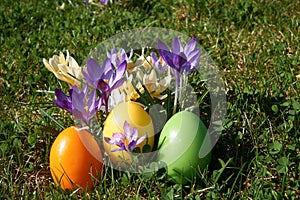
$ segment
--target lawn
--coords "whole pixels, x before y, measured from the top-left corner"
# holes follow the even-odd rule
[[[284,0],[226,1],[183,0],[177,1],[173,0],[117,1],[109,5],[91,4],[87,8],[83,0],[28,0],[14,1],[2,0],[0,7],[0,166],[0,199],[172,199],[300,199],[300,101],[299,97],[300,85],[300,58],[299,54],[300,28],[300,2]],[[106,39],[124,31],[144,27],[160,27],[176,30],[191,37],[196,36],[200,45],[207,51],[215,62],[226,86],[227,112],[222,133],[212,152],[212,160],[207,170],[203,172],[198,180],[184,185],[174,183],[162,172],[158,172],[148,178],[142,175],[115,171],[105,167],[103,177],[92,191],[78,193],[71,191],[63,191],[54,185],[49,168],[49,154],[50,148],[58,133],[64,130],[57,123],[67,127],[73,124],[71,116],[53,104],[55,88],[66,88],[67,84],[59,80],[45,68],[42,59],[51,57],[67,50],[81,64],[93,48]],[[201,95],[205,81],[195,74],[188,79]],[[209,122],[205,114],[209,107],[209,99],[206,95],[200,108],[204,114],[203,120],[206,126]],[[64,3],[64,8],[59,7]]]

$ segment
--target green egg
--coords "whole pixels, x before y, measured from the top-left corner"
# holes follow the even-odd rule
[[[205,169],[210,162],[211,158],[211,152],[204,157],[200,159],[199,154],[200,149],[204,144],[203,148],[211,148],[211,141],[209,137],[205,138],[207,131],[207,129],[203,123],[198,116],[191,112],[185,111],[177,113],[168,120],[163,129],[159,138],[158,148],[160,147],[158,151],[158,160],[164,162],[167,166],[167,174],[177,183],[186,183],[190,180],[198,176],[199,170]]]

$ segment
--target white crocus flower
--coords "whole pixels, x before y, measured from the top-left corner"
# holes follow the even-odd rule
[[[124,102],[125,102],[125,97],[124,93],[123,93],[118,89],[116,89],[112,91],[110,96],[108,100],[108,111],[110,111],[114,109],[115,107]],[[105,111],[105,108],[103,107],[101,107],[101,110]]]
[[[166,73],[166,75],[159,78],[157,76],[157,71],[153,67],[148,73],[144,73],[144,72],[140,70],[137,73],[137,75],[138,79],[142,82],[138,83],[145,86],[149,93],[153,98],[156,98],[161,100],[167,97],[167,95],[161,95],[161,93],[165,91],[169,86],[172,79],[171,73]],[[139,88],[141,88],[141,85],[136,86]]]
[[[82,74],[82,70],[75,59],[69,55],[69,53],[67,50],[67,54],[66,59],[63,53],[61,51],[59,56],[55,55],[53,57],[49,59],[49,61],[44,58],[43,57],[43,62],[47,69],[51,72],[59,79],[68,83],[70,87],[76,84],[79,88],[81,84],[80,80],[83,78]]]
[[[132,86],[133,75],[128,75],[128,78],[127,79],[122,86],[119,87],[119,90],[123,93],[125,94],[125,101],[129,101],[131,100],[135,101],[140,97],[138,93],[135,89],[133,85]]]

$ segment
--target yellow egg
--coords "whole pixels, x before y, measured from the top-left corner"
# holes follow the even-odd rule
[[[103,134],[103,144],[105,152],[107,153],[112,163],[116,166],[124,167],[128,164],[132,163],[132,155],[125,151],[125,150],[112,152],[112,150],[121,148],[116,145],[112,145],[108,143],[104,140],[105,137],[112,138],[113,133],[119,132],[120,133],[124,133],[123,128],[125,120],[127,121],[131,129],[137,128],[138,132],[138,139],[146,134],[147,134],[148,138],[135,147],[139,147],[143,154],[143,148],[146,144],[151,149],[147,148],[148,152],[152,150],[154,143],[154,129],[152,121],[150,116],[138,103],[134,102],[125,102],[120,104],[111,111],[104,123]]]

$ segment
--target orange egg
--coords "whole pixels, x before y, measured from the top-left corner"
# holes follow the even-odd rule
[[[93,136],[86,130],[81,130],[77,128],[72,126],[72,127],[67,128],[58,135],[53,144],[50,151],[50,166],[51,174],[54,180],[55,184],[60,186],[63,190],[67,189],[86,188],[92,189],[94,186],[94,179],[100,177],[102,170],[103,166],[102,161],[102,154],[99,146],[97,142]]]

